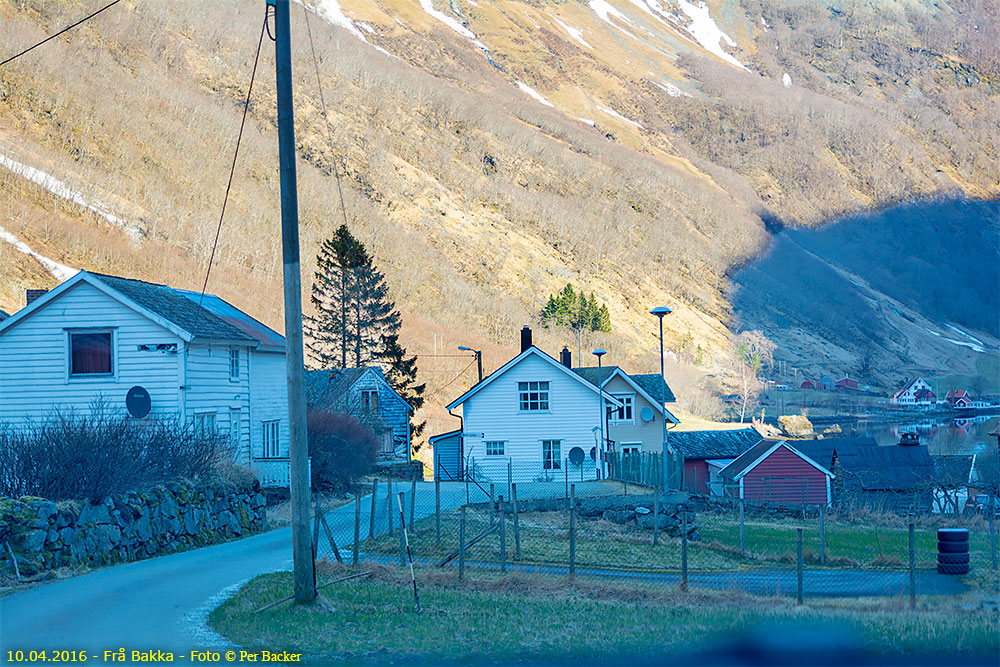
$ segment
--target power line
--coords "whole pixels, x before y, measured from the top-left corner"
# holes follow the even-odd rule
[[[425,399],[434,396],[438,394],[455,382],[465,374],[476,362],[475,358],[471,363],[467,366],[454,378],[443,386],[436,389],[432,392],[424,397]]]
[[[0,68],[34,49],[94,17],[120,2],[122,0],[113,0],[111,3],[98,10],[67,27],[15,55],[8,58],[0,63]]]
[[[262,25],[247,95],[245,102],[239,131],[221,212],[206,274],[198,304],[202,303],[206,290],[215,255],[230,191],[234,176],[240,145],[249,108],[250,100],[264,34],[267,23],[267,11]]]

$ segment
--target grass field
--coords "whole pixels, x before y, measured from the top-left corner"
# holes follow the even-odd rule
[[[996,614],[968,612],[905,611],[900,602],[874,608],[861,604],[855,609],[800,607],[780,598],[751,598],[724,593],[682,595],[666,588],[638,590],[621,585],[547,579],[518,575],[457,578],[454,572],[418,570],[421,611],[416,611],[408,572],[379,566],[367,567],[373,577],[335,584],[322,590],[325,606],[294,607],[286,603],[256,614],[257,609],[290,593],[291,573],[266,574],[253,580],[209,616],[210,626],[229,640],[247,649],[303,652],[305,663],[360,662],[462,663],[585,659],[621,663],[633,658],[645,663],[659,656],[679,657],[709,651],[725,652],[747,642],[766,652],[776,637],[784,636],[790,651],[821,648],[844,652],[842,664],[850,664],[867,650],[893,654],[939,652],[977,656],[995,656],[1000,635],[1000,618]],[[327,565],[319,573],[319,581],[329,581],[355,570]],[[789,637],[815,637],[815,643],[790,641]]]
[[[736,516],[701,513],[695,518],[701,540],[688,542],[688,566],[691,571],[733,569],[776,563],[795,564],[798,527],[803,527],[803,560],[812,567],[820,564],[820,540],[818,519],[746,519],[744,529],[745,558],[739,554],[739,524]],[[658,545],[652,545],[652,531],[591,518],[577,517],[576,563],[580,566],[676,571],[682,566],[680,538],[671,538],[661,531]],[[844,523],[829,519],[825,524],[826,567],[875,568],[905,568],[909,561],[909,531],[902,519],[872,515],[869,520]],[[567,565],[569,558],[569,520],[567,512],[537,512],[520,514],[520,558],[511,517],[506,520],[506,555],[509,562]],[[413,557],[439,559],[457,550],[459,539],[459,511],[442,512],[440,545],[437,539],[436,522],[433,516],[418,520],[409,534]],[[934,568],[936,561],[936,524],[928,522],[915,529],[916,565],[920,568]],[[467,550],[469,560],[501,561],[500,536],[495,532]],[[989,535],[984,525],[971,533],[970,551],[973,563],[985,566],[990,556]],[[470,541],[490,525],[490,511],[469,509],[466,515],[466,540]],[[399,540],[398,536],[381,535],[361,546],[365,552],[392,555],[399,554]]]

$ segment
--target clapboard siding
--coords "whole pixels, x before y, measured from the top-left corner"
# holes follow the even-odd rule
[[[542,459],[542,440],[561,440],[560,457],[564,461],[573,446],[581,447],[587,455],[583,470],[574,466],[569,475],[593,479],[595,470],[588,453],[596,444],[592,428],[599,426],[599,396],[568,371],[563,371],[535,355],[529,355],[462,404],[465,432],[464,447],[467,462],[475,461],[475,466],[486,478],[506,480],[508,458],[514,481],[528,481],[540,478],[563,478],[564,470],[544,470]],[[519,407],[518,382],[547,381],[550,385],[549,397],[550,409],[542,413],[520,412]],[[506,442],[504,457],[486,457],[485,441],[501,440]]]
[[[43,419],[54,409],[87,411],[94,400],[102,396],[112,410],[125,412],[125,395],[130,387],[140,384],[150,392],[153,416],[177,415],[180,411],[178,372],[181,362],[179,354],[137,351],[138,344],[176,344],[179,350],[183,344],[176,335],[86,283],[80,282],[54,302],[0,335],[0,421],[19,424],[26,419]],[[67,328],[111,328],[114,333],[114,376],[99,378],[69,378]]]
[[[289,453],[289,431],[286,359],[284,353],[253,351],[250,363],[252,378],[250,389],[251,448],[255,459],[263,457],[263,425],[264,421],[279,420],[279,449],[281,457],[287,457]]]
[[[233,346],[240,351],[239,377],[234,380],[230,378],[230,346],[191,343],[186,350],[185,410],[187,423],[192,423],[199,413],[214,413],[216,417],[216,428],[219,433],[231,435],[233,427],[239,427],[240,439],[234,454],[235,459],[241,463],[249,463],[246,446],[250,432],[250,376],[247,361],[250,347],[244,346]],[[229,423],[232,408],[240,409],[240,425]]]
[[[827,475],[782,445],[776,449],[755,467],[745,474],[742,480],[744,498],[754,500],[778,503],[826,505],[828,501],[827,490]]]
[[[610,419],[607,426],[610,439],[614,440],[618,446],[624,443],[632,444],[641,442],[641,451],[648,452],[662,453],[663,428],[661,420],[663,415],[660,409],[648,401],[620,376],[616,376],[604,386],[605,394],[612,396],[619,395],[632,396],[633,402],[633,419],[629,421],[616,423]],[[653,410],[654,416],[651,422],[643,422],[641,415],[642,409],[647,407]]]

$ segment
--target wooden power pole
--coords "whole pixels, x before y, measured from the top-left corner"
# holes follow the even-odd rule
[[[310,603],[316,598],[313,555],[309,527],[310,491],[304,377],[304,364],[297,196],[290,43],[289,0],[266,0],[267,5],[274,6],[277,101],[280,178],[280,197],[283,263],[285,334],[289,415],[290,450],[290,488],[292,508],[292,527],[294,582],[294,599],[296,603]]]

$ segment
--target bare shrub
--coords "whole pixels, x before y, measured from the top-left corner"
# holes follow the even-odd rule
[[[7,425],[0,429],[0,496],[38,496],[53,500],[80,499],[99,501],[114,493],[137,490],[170,481],[214,477],[218,466],[233,459],[226,437],[213,434],[198,434],[191,425],[181,425],[173,420],[138,420],[112,412],[104,402],[95,401],[87,414],[55,410],[45,419],[28,422],[18,427]]]
[[[309,454],[311,458],[312,484],[314,488],[338,489],[347,486],[354,480],[374,469],[378,443],[370,427],[345,414],[314,409],[307,416]]]

